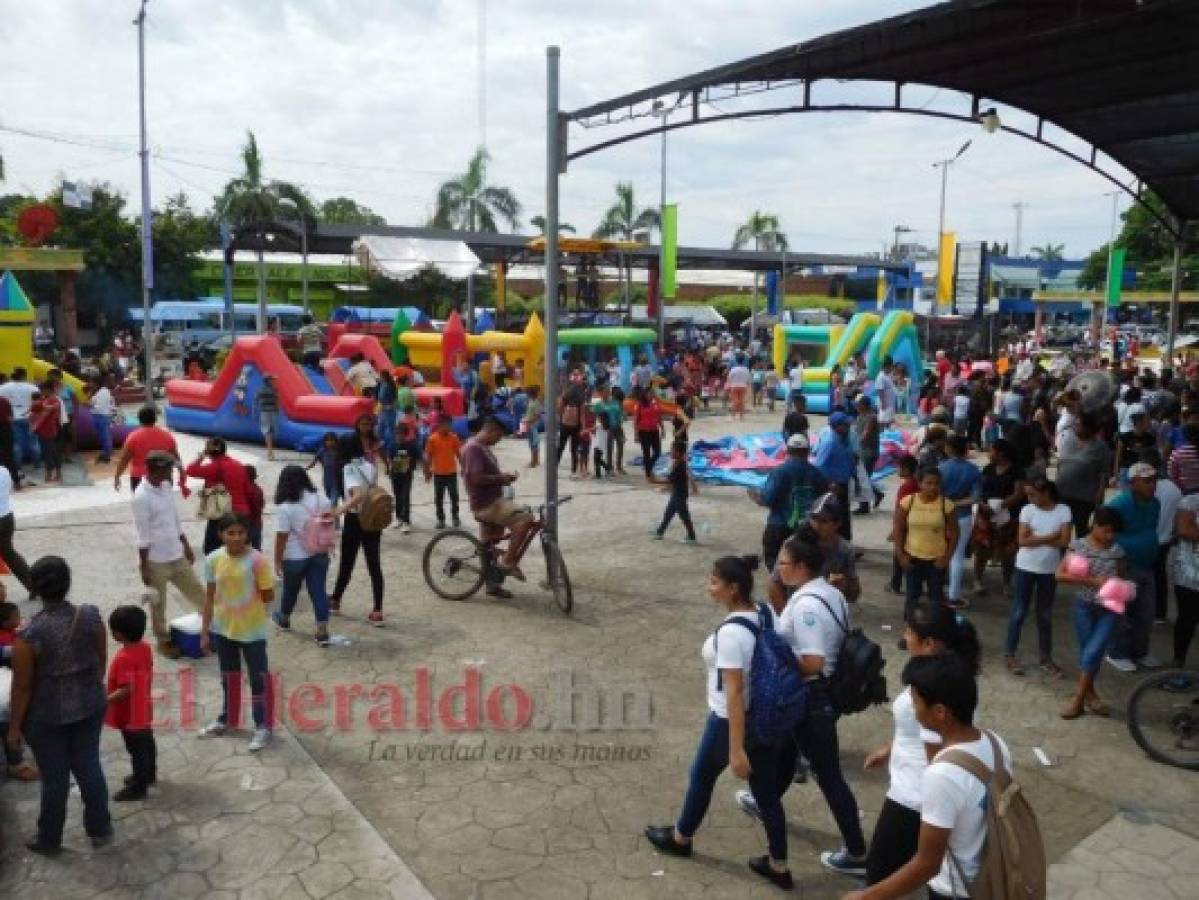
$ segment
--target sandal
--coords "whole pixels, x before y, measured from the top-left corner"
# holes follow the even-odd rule
[[[32,782],[40,780],[40,772],[36,767],[29,763],[22,763],[7,767],[7,775],[12,778],[25,782]]]
[[[1094,715],[1102,717],[1110,717],[1110,708],[1101,698],[1093,694],[1086,697],[1085,704],[1087,710]]]
[[[1011,655],[1005,655],[1005,664],[1009,673],[1015,676],[1023,676],[1027,673],[1024,668],[1015,656]]]
[[[1040,668],[1043,674],[1049,678],[1060,679],[1063,677],[1063,670],[1051,659],[1045,659],[1040,662]]]

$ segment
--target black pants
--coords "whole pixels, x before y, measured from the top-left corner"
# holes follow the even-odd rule
[[[610,477],[613,473],[613,467],[610,461],[610,456],[606,460],[604,449],[597,446],[593,451],[593,473],[596,478],[600,478],[605,470]]]
[[[614,462],[615,468],[619,471],[623,472],[623,461],[625,441],[625,435],[622,427],[613,429],[610,433],[610,441],[609,460]]]
[[[222,546],[218,524],[218,520],[207,520],[206,523],[203,544],[203,551],[206,556],[215,550]]]
[[[398,521],[405,524],[411,524],[411,494],[414,476],[414,472],[410,471],[406,473],[392,473],[391,480],[396,507],[395,514]]]
[[[852,522],[850,512],[850,501],[849,482],[843,483],[834,483],[830,485],[830,490],[834,492],[840,501],[841,505],[841,514],[839,526],[839,533],[848,541],[852,541]]]
[[[895,591],[900,591],[903,586],[903,579],[904,575],[902,567],[900,564],[898,554],[893,553],[892,570],[890,580],[890,586]]]
[[[122,729],[121,734],[131,759],[134,780],[132,786],[136,788],[144,788],[156,782],[156,745],[152,729],[130,730]]]
[[[359,522],[359,516],[351,511],[344,518],[340,547],[340,559],[337,579],[333,593],[333,599],[338,605],[350,582],[360,547],[364,555],[372,587],[373,611],[381,612],[384,587],[384,581],[381,567],[380,550],[381,532],[369,532],[362,529]]]
[[[307,351],[303,353],[302,358],[303,365],[316,373],[320,374],[321,351]]]
[[[142,477],[138,476],[134,476],[130,475],[130,494],[136,491],[142,480]]]
[[[571,457],[571,470],[573,474],[578,468],[579,438],[580,432],[579,426],[570,426],[560,425],[558,434],[556,463],[560,465],[564,450],[569,442]]]
[[[791,536],[792,530],[788,525],[777,525],[767,524],[762,535],[763,557],[767,573],[773,571],[778,555],[783,544]]]
[[[1089,533],[1091,517],[1096,505],[1092,502],[1071,498],[1062,498],[1071,511],[1075,535],[1080,538]]]
[[[1173,637],[1174,649],[1174,662],[1181,667],[1185,662],[1188,650],[1199,624],[1199,591],[1175,585],[1175,592],[1177,611]]]
[[[696,536],[688,506],[688,496],[672,491],[669,498],[661,523],[657,530],[658,535],[663,535],[666,529],[676,514],[684,525],[688,538],[694,541]]]
[[[1171,544],[1160,544],[1157,556],[1155,560],[1155,619],[1163,621],[1168,620],[1168,580],[1167,565]]]
[[[920,813],[890,799],[886,799],[878,816],[867,854],[866,875],[868,885],[877,884],[893,874],[913,858],[916,853],[921,820]]]
[[[455,525],[459,523],[459,502],[458,479],[457,474],[447,475],[438,475],[434,474],[434,498],[437,521],[441,524],[445,523],[444,502],[447,492],[449,496],[452,516]]]
[[[15,523],[14,515],[10,513],[0,518],[0,556],[18,581],[26,590],[30,590],[29,568],[25,559],[13,546]]]
[[[647,478],[652,474],[655,466],[661,456],[661,434],[659,430],[646,431],[638,429],[637,436],[642,449],[643,461],[643,467]]]

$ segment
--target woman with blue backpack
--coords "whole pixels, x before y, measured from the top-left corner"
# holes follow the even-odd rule
[[[759,801],[770,853],[748,861],[750,869],[778,886],[791,890],[793,882],[787,863],[787,839],[784,814],[776,787],[775,761],[779,755],[778,747],[754,732],[762,727],[757,719],[751,722],[750,711],[756,703],[764,713],[772,698],[755,697],[751,684],[763,684],[760,671],[755,679],[754,661],[764,669],[795,668],[794,658],[783,659],[771,651],[783,642],[774,640],[774,616],[768,605],[753,603],[753,571],[758,566],[758,556],[731,557],[717,559],[709,576],[709,595],[726,613],[724,620],[704,642],[701,653],[707,673],[708,716],[690,771],[690,780],[681,812],[674,825],[650,826],[645,829],[646,838],[662,853],[685,857],[692,855],[693,838],[706,814],[717,778],[730,766],[737,777],[747,781]],[[789,656],[783,643],[781,653]]]

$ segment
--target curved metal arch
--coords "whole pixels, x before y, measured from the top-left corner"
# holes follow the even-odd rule
[[[646,137],[700,125],[733,120],[816,112],[869,112],[909,114],[978,124],[977,116],[895,105],[846,103],[813,105],[801,104],[700,116],[695,104],[688,119],[647,128],[596,143],[565,155],[565,161],[572,161],[606,149]],[[1036,133],[1001,123],[999,130],[1015,135],[1052,150],[1089,169],[1107,180],[1128,195],[1162,224],[1176,239],[1181,237],[1183,225],[1171,216],[1164,216],[1144,200],[1142,183],[1136,179],[1131,187],[1097,164],[1098,150],[1092,145],[1089,159],[1044,137],[1042,130],[1047,121],[1038,116]],[[1084,143],[1088,142],[1066,130],[1062,130]],[[972,107],[977,110],[978,98],[972,98]],[[563,122],[567,123],[572,120],[564,115]]]

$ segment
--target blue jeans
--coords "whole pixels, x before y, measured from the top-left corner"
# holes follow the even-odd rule
[[[729,764],[729,721],[710,712],[704,728],[690,771],[690,779],[682,810],[676,824],[679,833],[688,838],[693,837],[706,814],[717,779]],[[776,749],[746,747],[752,771],[748,782],[765,824],[771,858],[779,862],[787,860],[787,839],[784,813],[776,787],[777,777],[774,767],[777,756]]]
[[[86,833],[93,838],[106,836],[113,831],[108,805],[108,792],[101,764],[99,745],[104,714],[103,709],[89,718],[66,724],[53,724],[25,721],[24,734],[41,773],[41,807],[37,825],[39,843],[53,847],[61,846],[71,775],[76,780],[84,806],[84,825]]]
[[[268,675],[268,664],[265,640],[243,642],[230,639],[220,635],[214,635],[222,686],[222,711],[217,720],[233,728],[239,727],[241,712],[241,662],[244,657],[251,687],[252,716],[257,727],[273,727],[273,706]]]
[[[1015,654],[1026,617],[1035,595],[1036,616],[1040,656],[1043,662],[1052,658],[1052,610],[1056,586],[1056,575],[1031,573],[1017,567],[1014,572],[1013,587],[1013,600],[1010,614],[1005,646],[1005,653],[1010,656]]]
[[[280,615],[285,620],[289,619],[296,605],[301,585],[306,587],[313,607],[314,619],[318,625],[326,625],[329,619],[328,598],[325,585],[330,562],[328,554],[321,553],[304,559],[283,561],[283,587],[280,602]]]
[[[672,491],[669,498],[661,523],[656,532],[659,536],[663,535],[676,513],[686,529],[687,537],[692,540],[697,539],[688,506],[688,497]]]
[[[798,753],[803,752],[837,824],[846,848],[854,857],[863,857],[867,851],[856,800],[844,777],[840,764],[839,743],[836,725],[839,714],[829,695],[826,681],[820,679],[809,683],[808,713],[795,735],[795,740],[784,743],[774,770],[776,779],[775,789],[780,799],[793,781]]]
[[[18,467],[25,463],[37,463],[40,459],[40,452],[37,440],[33,436],[28,419],[24,420],[14,420],[12,424],[14,452],[15,461]]]
[[[386,454],[389,460],[394,454],[396,445],[396,427],[398,415],[397,408],[393,407],[381,407],[378,416],[376,431],[377,435],[384,445]]]
[[[98,439],[100,448],[100,457],[106,460],[110,458],[112,454],[113,446],[111,432],[111,420],[106,416],[100,415],[93,413],[92,419]]]
[[[1127,605],[1118,625],[1111,646],[1111,656],[1136,661],[1148,655],[1150,633],[1152,626],[1156,600],[1154,571],[1150,568],[1141,568],[1129,566],[1128,579],[1136,583],[1136,594],[1134,600]]]
[[[1121,617],[1098,604],[1075,599],[1072,614],[1079,647],[1079,666],[1083,673],[1093,677],[1097,674],[1114,630]]]
[[[964,516],[958,515],[957,521],[959,532],[958,542],[951,557],[949,568],[949,580],[948,595],[951,600],[961,600],[962,586],[966,565],[966,555],[972,533],[973,521],[973,514]]]

